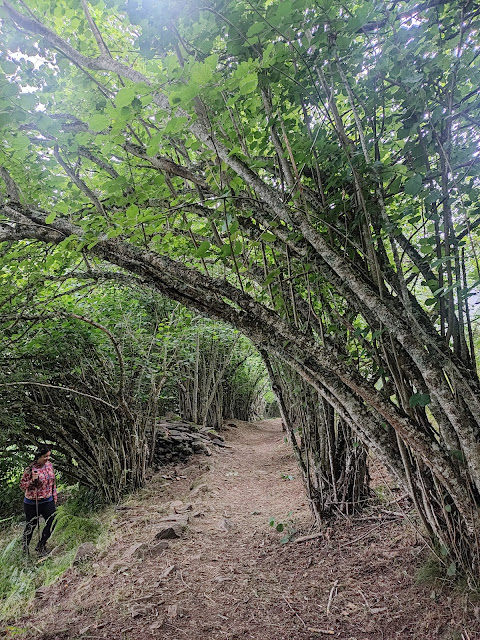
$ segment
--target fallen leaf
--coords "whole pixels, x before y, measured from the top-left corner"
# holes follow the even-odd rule
[[[170,565],[161,573],[159,577],[162,579],[168,577],[169,574],[177,570],[175,565]]]

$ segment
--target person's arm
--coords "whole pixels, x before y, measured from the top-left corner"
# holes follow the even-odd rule
[[[33,476],[33,472],[31,467],[27,467],[24,472],[21,479],[20,484],[20,488],[24,491],[29,490],[27,489],[32,489],[38,486],[38,473],[36,478]]]

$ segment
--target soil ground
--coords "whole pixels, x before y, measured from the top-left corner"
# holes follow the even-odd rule
[[[411,517],[402,516],[401,499],[389,498],[358,517],[338,520],[325,527],[320,536],[304,542],[280,543],[281,537],[296,530],[296,537],[312,534],[312,520],[294,458],[283,438],[279,419],[252,424],[237,422],[225,432],[227,447],[207,458],[198,456],[155,475],[144,490],[131,497],[116,514],[110,546],[70,570],[52,586],[43,589],[17,626],[29,629],[29,637],[44,640],[84,639],[161,640],[316,640],[330,637],[345,640],[480,640],[480,607],[471,596],[457,592],[440,580],[433,585],[417,585],[414,577],[428,556],[428,550],[412,524]],[[158,553],[156,536],[161,518],[174,511],[189,515],[188,528],[180,539],[170,540],[168,548]],[[281,534],[268,524],[271,518],[286,525]]]

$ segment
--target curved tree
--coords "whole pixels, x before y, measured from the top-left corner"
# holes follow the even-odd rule
[[[149,286],[205,314],[232,323],[262,349],[288,365],[317,390],[348,428],[374,450],[409,490],[428,533],[443,546],[442,553],[469,571],[477,569],[480,495],[480,399],[468,303],[479,277],[476,248],[478,187],[477,4],[470,0],[384,3],[321,1],[177,3],[130,0],[126,3],[73,1],[55,5],[38,0],[27,8],[22,2],[2,4],[3,53],[2,154],[4,189],[0,241],[25,243],[40,241],[57,246],[53,254],[89,255],[91,261],[109,262]]]

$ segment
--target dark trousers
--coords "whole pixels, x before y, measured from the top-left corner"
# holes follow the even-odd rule
[[[28,548],[35,529],[39,523],[39,517],[42,516],[46,523],[41,535],[41,538],[38,545],[40,547],[44,547],[54,528],[54,520],[56,508],[55,501],[38,503],[38,519],[37,516],[37,508],[36,504],[31,505],[31,504],[24,503],[24,508],[26,519],[26,524],[23,536],[23,543],[25,548]]]

